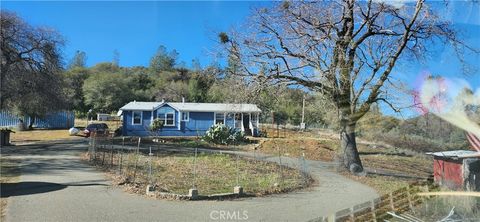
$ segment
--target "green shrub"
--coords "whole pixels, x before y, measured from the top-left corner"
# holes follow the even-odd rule
[[[203,136],[203,140],[210,143],[218,144],[222,144],[226,145],[231,144],[243,142],[245,139],[243,132],[240,131],[236,129],[228,127],[223,124],[217,124],[212,126],[207,130],[205,135]]]
[[[157,118],[153,120],[150,126],[150,130],[153,131],[158,131],[162,129],[164,125],[164,121],[158,118]]]
[[[266,130],[259,130],[258,135],[258,137],[262,137],[267,138],[268,136],[268,134]]]

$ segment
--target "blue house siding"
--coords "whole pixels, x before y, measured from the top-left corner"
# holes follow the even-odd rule
[[[164,126],[159,133],[153,133],[148,130],[151,123],[151,115],[152,111],[142,111],[142,125],[132,125],[132,118],[133,116],[132,111],[123,111],[123,134],[126,136],[151,136],[155,135],[166,136],[203,136],[208,129],[214,124],[214,112],[189,112],[189,121],[181,121],[181,117],[179,112],[175,110],[175,126]],[[153,111],[154,116],[158,117],[158,114],[162,114],[164,110]]]
[[[209,128],[214,124],[214,113],[212,112],[191,112],[189,113],[190,117],[189,121],[184,122],[185,124],[185,130],[194,130],[192,131],[199,130],[205,130],[205,131]]]
[[[67,129],[73,127],[75,120],[75,116],[73,112],[69,111],[64,111],[58,112],[48,114],[42,118],[36,118],[33,126],[34,128],[57,129]],[[16,127],[19,122],[20,117],[26,125],[30,122],[30,117],[26,116],[21,117],[6,111],[0,111],[0,127]]]
[[[151,119],[152,111],[138,111],[142,113],[142,121],[140,125],[134,125],[133,122],[133,112],[138,112],[136,111],[124,111],[123,116],[123,129],[124,135],[141,136],[147,136],[151,134],[149,130],[149,127],[151,123]]]
[[[156,135],[165,136],[203,136],[208,129],[214,124],[215,113],[211,112],[189,112],[189,121],[181,121],[181,116],[179,111],[175,111],[175,126],[164,126],[160,132],[156,133],[151,132],[148,130],[151,123],[151,115],[152,111],[142,111],[142,125],[132,125],[133,111],[124,111],[123,114],[124,115],[123,122],[123,134],[127,136],[152,136]],[[228,126],[233,127],[233,119],[226,118],[226,122]],[[154,116],[158,116],[155,110],[154,112]],[[160,110],[158,114],[163,114]]]

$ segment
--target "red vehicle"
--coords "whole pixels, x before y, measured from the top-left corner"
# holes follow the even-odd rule
[[[102,134],[100,135],[107,134],[108,134],[108,125],[104,123],[93,123],[95,124],[90,124],[85,128],[84,133],[86,137],[89,137],[92,132],[96,132],[98,134]]]

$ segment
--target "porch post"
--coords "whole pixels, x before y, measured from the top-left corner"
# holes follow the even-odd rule
[[[245,131],[243,121],[243,113],[241,113],[241,130],[242,132]]]
[[[251,133],[252,137],[253,135],[253,131],[254,133],[253,127],[252,120],[251,116],[252,118],[252,114],[250,112],[249,115],[249,126]]]
[[[154,117],[153,118],[154,108],[156,107],[152,107],[151,116],[151,123],[153,123]]]
[[[176,115],[176,118],[178,118],[178,120],[177,124],[178,122],[178,130],[181,130],[182,114],[183,113],[179,111],[178,114],[179,112],[179,116],[177,117]],[[177,121],[177,120],[174,120],[176,121]]]

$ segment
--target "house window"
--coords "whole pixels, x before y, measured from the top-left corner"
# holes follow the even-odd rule
[[[184,121],[189,121],[189,112],[182,112],[182,116],[181,120]]]
[[[241,113],[235,113],[235,128],[241,128],[242,122],[242,118]]]
[[[225,114],[223,113],[216,113],[215,116],[215,124],[225,124]]]
[[[164,122],[164,126],[175,126],[175,113],[171,112],[167,113],[159,113],[157,116],[158,118]]]
[[[175,125],[174,120],[175,114],[173,113],[166,113],[165,115],[166,123],[165,121],[165,126],[173,126]]]
[[[251,122],[253,127],[255,128],[259,127],[257,125],[257,122],[258,114],[251,114]]]
[[[132,121],[132,125],[141,125],[142,123],[142,111],[133,111],[132,117],[133,115]]]

